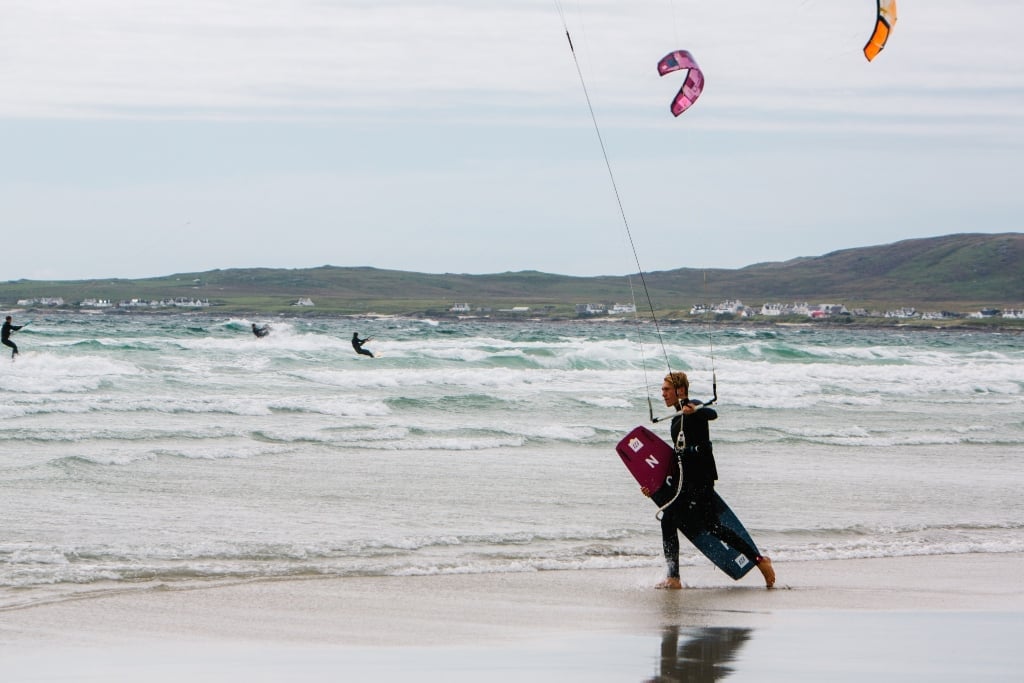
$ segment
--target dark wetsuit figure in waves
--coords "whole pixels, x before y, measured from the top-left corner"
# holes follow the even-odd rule
[[[370,337],[360,340],[357,332],[354,331],[351,342],[354,349],[358,354],[374,357],[373,353],[366,349],[362,345],[368,342],[373,338]]]
[[[265,325],[261,327],[257,327],[256,323],[252,323],[252,331],[254,335],[258,338],[264,337],[268,335],[270,331],[269,325]]]
[[[5,345],[12,349],[12,359],[19,353],[17,345],[10,339],[12,331],[16,331],[22,329],[23,326],[17,326],[12,324],[12,317],[8,315],[5,319],[0,332],[0,340],[4,346]]]

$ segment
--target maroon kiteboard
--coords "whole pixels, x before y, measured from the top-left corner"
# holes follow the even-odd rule
[[[626,467],[640,485],[652,493],[657,492],[671,472],[675,458],[673,448],[644,426],[637,426],[618,443],[616,450]]]

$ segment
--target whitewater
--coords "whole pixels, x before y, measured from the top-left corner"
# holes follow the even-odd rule
[[[918,555],[1024,552],[1024,338],[1013,333],[805,326],[665,325],[662,346],[652,325],[625,321],[500,322],[328,317],[256,319],[193,315],[51,315],[41,315],[15,336],[22,352],[14,362],[0,355],[0,609],[103,591],[295,577],[527,572],[650,567],[655,578],[663,565],[654,505],[642,496],[615,454],[614,445],[633,426],[649,423],[648,395],[660,415],[660,384],[667,364],[691,375],[691,397],[710,399],[712,371],[718,376],[719,419],[711,425],[720,477],[718,489],[782,572],[787,562]],[[349,339],[370,336],[375,359],[355,355]],[[682,568],[708,562],[691,548],[683,547]],[[252,323],[271,323],[272,334],[259,340],[249,331]],[[650,428],[667,434],[667,421]]]

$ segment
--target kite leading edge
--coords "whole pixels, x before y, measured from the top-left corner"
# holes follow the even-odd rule
[[[868,61],[872,61],[883,49],[897,21],[897,9],[896,0],[877,0],[877,16],[875,28],[873,33],[863,49],[864,54]]]

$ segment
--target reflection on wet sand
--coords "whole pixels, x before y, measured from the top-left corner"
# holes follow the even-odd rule
[[[714,683],[728,677],[734,670],[726,664],[734,659],[745,642],[751,637],[753,629],[722,627],[690,628],[682,630],[677,626],[669,626],[663,631],[659,672],[657,676],[647,679],[645,683]]]

